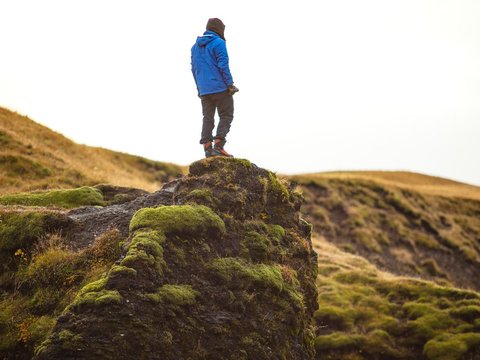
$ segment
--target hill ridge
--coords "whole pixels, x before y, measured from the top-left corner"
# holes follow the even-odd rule
[[[108,183],[112,185],[135,187],[151,191],[158,189],[164,183],[183,174],[185,169],[178,165],[154,161],[141,157],[113,151],[101,148],[77,144],[64,136],[26,117],[0,107],[0,192],[5,193],[43,189],[61,188]]]

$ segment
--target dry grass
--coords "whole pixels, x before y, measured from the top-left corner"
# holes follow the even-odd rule
[[[373,181],[382,185],[391,186],[412,190],[426,194],[455,197],[480,200],[480,187],[442,178],[410,172],[400,171],[346,171],[344,172],[330,172],[307,174],[298,175],[298,177],[306,177],[314,179],[332,179],[355,180],[364,180]]]
[[[63,136],[25,117],[0,107],[0,192],[7,193],[59,187],[63,188],[102,183],[139,188],[150,191],[157,190],[162,183],[185,172],[185,168],[173,164],[157,162],[131,155],[77,144]]]

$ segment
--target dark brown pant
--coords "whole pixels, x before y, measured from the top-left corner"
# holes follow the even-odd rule
[[[206,95],[201,96],[201,100],[203,113],[203,124],[200,143],[202,144],[210,142],[214,139],[220,139],[224,143],[232,122],[234,115],[234,107],[233,96],[229,94],[228,90],[224,92]],[[216,136],[213,138],[213,130],[215,126],[214,118],[216,109],[217,110],[220,118],[217,128]]]

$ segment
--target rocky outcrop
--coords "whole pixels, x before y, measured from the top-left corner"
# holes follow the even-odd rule
[[[84,286],[59,318],[51,336],[36,351],[35,359],[314,359],[312,317],[317,307],[315,281],[317,273],[316,255],[312,250],[310,225],[299,217],[301,197],[273,174],[245,160],[222,158],[212,158],[192,163],[189,175],[170,186],[172,205],[166,205],[166,192],[159,204],[150,203],[136,212],[129,222],[129,235],[120,258],[103,277]],[[89,215],[76,212],[77,221],[84,220]],[[105,219],[116,218],[104,208]],[[116,212],[126,208],[126,203],[118,206]]]

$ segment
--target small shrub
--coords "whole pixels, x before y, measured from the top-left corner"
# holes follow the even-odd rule
[[[121,254],[120,243],[122,239],[120,231],[117,229],[113,229],[96,237],[92,245],[85,250],[85,257],[90,261],[101,264],[108,264],[113,262],[117,260]]]
[[[49,250],[35,256],[34,260],[29,264],[24,274],[25,281],[33,283],[33,285],[39,288],[53,286],[57,288],[61,288],[69,285],[68,278],[76,274],[75,263],[78,257],[73,253],[64,249],[54,248],[50,248]]]

